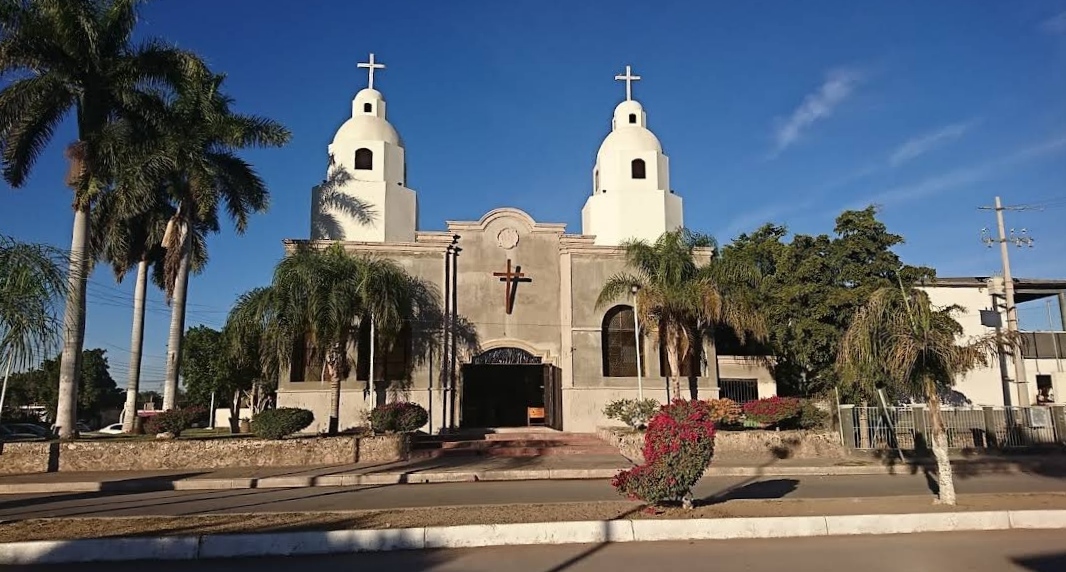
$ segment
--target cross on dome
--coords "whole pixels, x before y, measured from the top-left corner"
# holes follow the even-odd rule
[[[375,57],[374,53],[369,53],[369,62],[364,63],[362,62],[356,64],[358,68],[368,68],[368,89],[374,89],[374,74],[376,69],[385,69],[385,65],[375,62]]]
[[[626,81],[626,101],[632,100],[632,82],[641,80],[640,76],[633,75],[631,69],[631,65],[626,65],[626,73],[623,75],[616,75],[614,79],[618,81]]]

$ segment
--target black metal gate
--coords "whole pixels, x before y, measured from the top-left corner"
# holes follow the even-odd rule
[[[545,425],[553,429],[563,431],[563,411],[561,377],[559,369],[549,364],[543,368],[544,374],[544,391]]]

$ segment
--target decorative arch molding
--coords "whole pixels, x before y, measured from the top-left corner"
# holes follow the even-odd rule
[[[497,221],[507,221],[519,225],[527,232],[545,232],[562,234],[565,230],[565,224],[547,223],[539,223],[523,210],[511,207],[504,207],[491,210],[484,215],[477,221],[447,221],[447,227],[450,233],[463,230],[472,231],[476,230],[483,231]]]
[[[477,360],[482,356],[484,356],[495,350],[514,349],[520,350],[531,356],[536,360],[528,363],[540,363],[554,365],[556,360],[550,351],[538,348],[522,340],[511,338],[502,338],[495,340],[488,341],[480,344],[480,353],[473,357],[470,363],[486,363]]]

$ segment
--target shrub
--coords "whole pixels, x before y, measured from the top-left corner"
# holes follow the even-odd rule
[[[205,408],[198,406],[180,409],[172,409],[157,414],[150,417],[146,425],[145,430],[148,434],[170,433],[177,437],[185,430],[191,427],[193,423],[205,414]]]
[[[621,493],[632,499],[639,499],[652,504],[681,500],[686,507],[691,507],[690,493],[693,486],[699,481],[713,457],[715,428],[710,410],[704,402],[697,401],[676,400],[670,404],[661,408],[648,425],[643,452],[645,463],[632,469],[618,473],[612,481],[612,485]]]
[[[710,411],[711,417],[715,424],[720,427],[740,425],[742,411],[740,406],[733,400],[726,398],[720,399],[707,400],[707,405]]]
[[[798,417],[802,406],[802,400],[798,398],[773,396],[746,403],[743,407],[744,414],[748,419],[771,426],[777,426],[790,419]]]
[[[661,407],[660,403],[654,399],[637,400],[633,399],[620,399],[608,403],[603,412],[607,418],[619,421],[634,429],[638,429],[646,426],[649,420]]]
[[[371,426],[375,432],[391,433],[396,432],[412,432],[422,427],[428,420],[428,412],[421,406],[415,403],[405,402],[393,402],[372,409],[370,416]]]
[[[810,430],[815,429],[823,429],[829,426],[829,413],[818,407],[814,401],[810,400],[803,400],[802,404],[798,413],[795,417],[784,420],[781,423],[782,428]]]
[[[285,407],[271,410],[265,410],[254,416],[251,422],[251,431],[260,437],[267,439],[279,439],[298,432],[310,426],[314,420],[313,412],[305,409]]]

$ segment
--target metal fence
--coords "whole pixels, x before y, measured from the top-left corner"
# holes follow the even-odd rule
[[[719,398],[728,398],[741,405],[758,399],[758,388],[757,381],[752,379],[721,379],[719,382]]]
[[[1053,445],[1066,442],[1066,435],[1060,435],[1066,428],[1057,429],[1052,407],[1023,407],[943,408],[942,415],[949,448],[1005,448]],[[841,416],[845,437],[851,436],[850,445],[858,449],[926,449],[931,447],[932,418],[926,407],[898,407],[892,408],[843,406]]]

